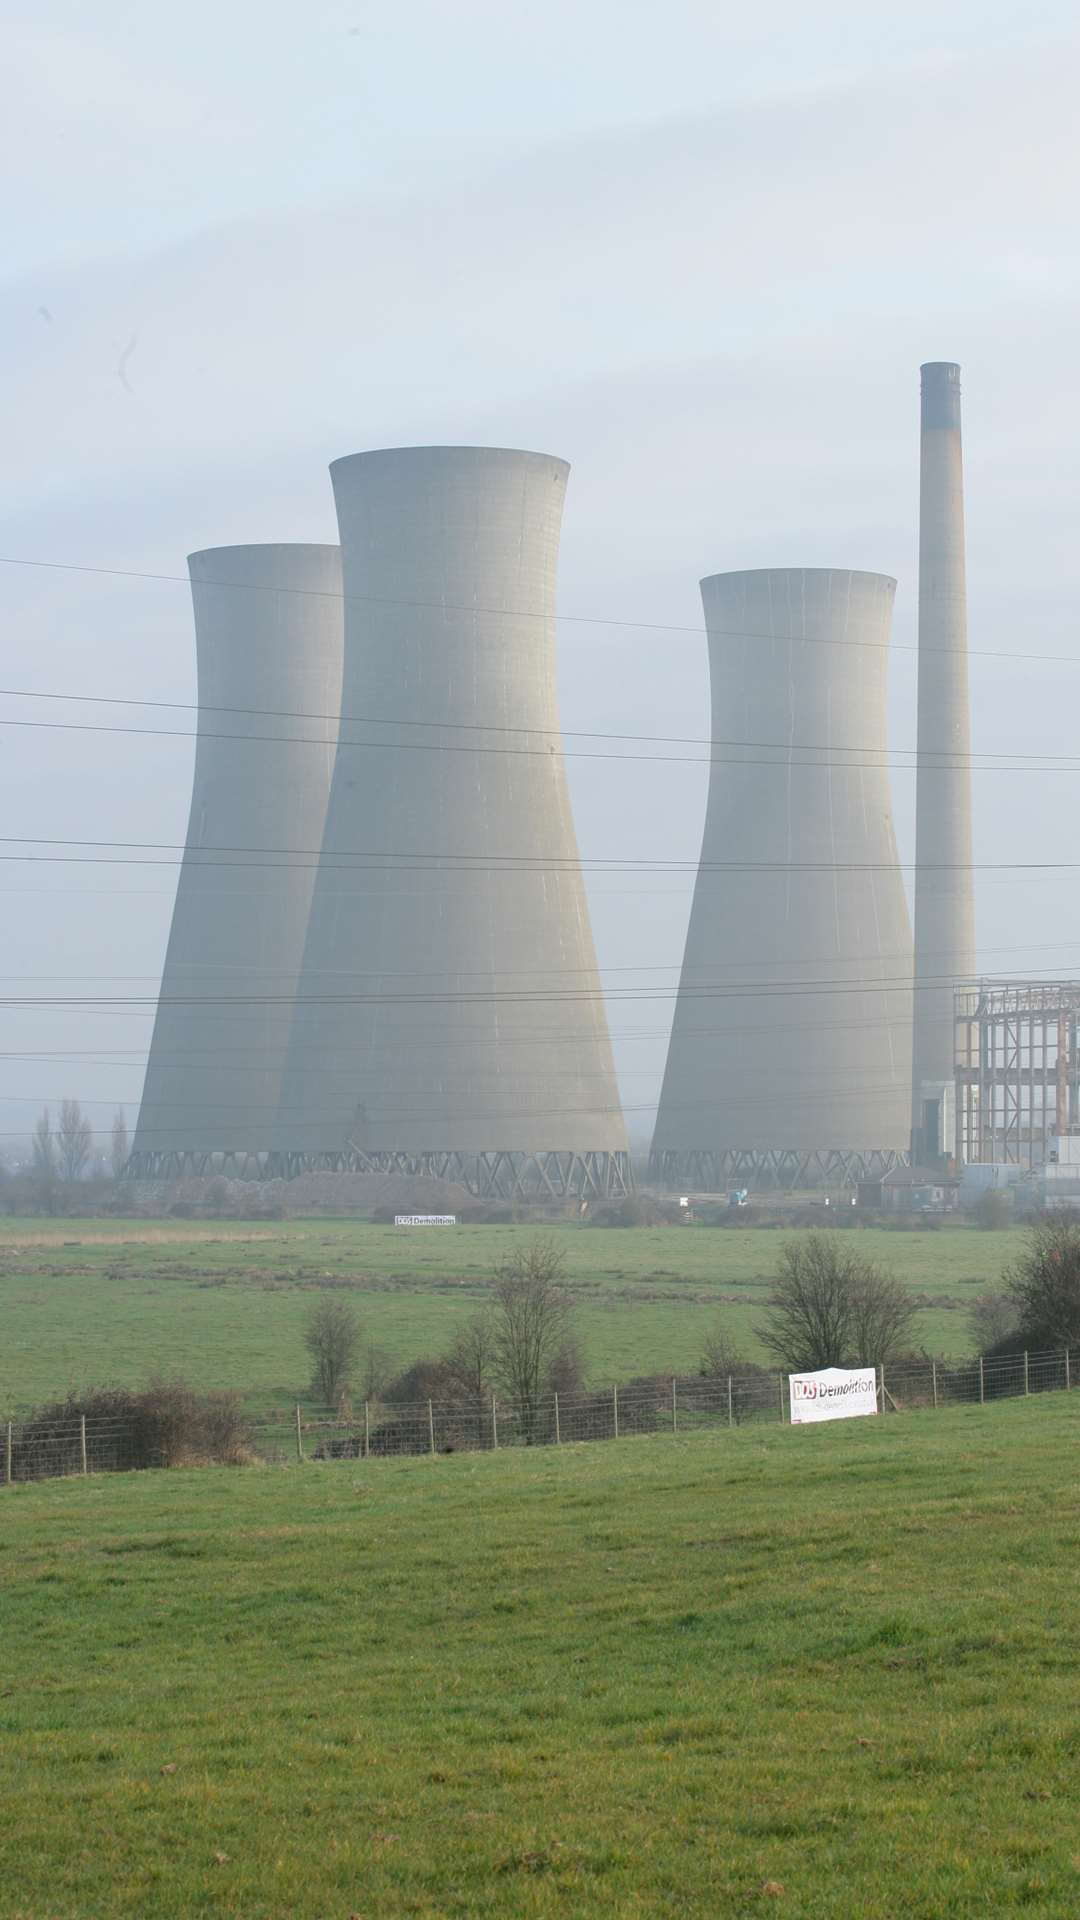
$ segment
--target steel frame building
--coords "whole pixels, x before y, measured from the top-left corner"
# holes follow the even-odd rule
[[[1076,1131],[1080,1122],[1080,1054],[1077,1043],[1080,1018],[1080,981],[998,981],[990,979],[958,987],[954,995],[957,1159],[971,1163],[1010,1163],[1034,1169],[1048,1162],[1051,1136]]]

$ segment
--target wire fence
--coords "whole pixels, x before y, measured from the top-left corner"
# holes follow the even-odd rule
[[[372,1400],[360,1407],[313,1413],[301,1407],[244,1424],[239,1445],[234,1437],[226,1454],[213,1455],[198,1447],[155,1446],[134,1423],[118,1416],[8,1422],[0,1433],[3,1481],[8,1485],[42,1478],[229,1460],[275,1463],[353,1461],[568,1444],[788,1421],[788,1373],[755,1367],[725,1375],[677,1377],[656,1376],[575,1395],[548,1394],[515,1403],[487,1395],[455,1401],[395,1403]],[[1070,1390],[1076,1382],[1078,1354],[1060,1350],[954,1363],[927,1360],[877,1368],[878,1411],[887,1415],[912,1409],[984,1404],[1005,1398]]]

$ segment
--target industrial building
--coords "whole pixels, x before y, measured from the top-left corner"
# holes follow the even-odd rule
[[[285,1168],[435,1174],[491,1196],[600,1196],[626,1192],[632,1176],[564,768],[556,696],[555,587],[567,465],[543,453],[476,447],[421,447],[363,453],[337,461],[331,470],[341,538],[345,608],[342,724],[280,1106]]]
[[[914,1002],[911,1153],[914,1163],[929,1165],[954,1154],[954,1130],[950,1114],[953,1067],[953,991],[958,982],[970,981],[976,972],[971,790],[964,513],[959,366],[953,363],[927,363],[921,369],[916,858],[914,905]]]
[[[1080,1015],[1080,981],[983,981],[958,987],[955,993],[955,1109],[958,1158],[965,1163],[1018,1166],[1031,1170],[1053,1163],[1057,1142],[1080,1131],[1080,1051],[1077,1044]]]
[[[704,836],[653,1146],[651,1174],[666,1185],[701,1190],[740,1186],[848,1184],[885,1174],[909,1145],[912,941],[893,827],[886,742],[886,676],[895,581],[873,573],[791,568],[721,574],[702,581],[710,667],[713,745]]]
[[[342,616],[340,553],[336,546],[254,545],[202,551],[189,557],[195,622],[199,708],[191,809],[129,1176],[171,1176],[215,1170],[251,1178],[270,1170],[275,1149],[287,1042],[327,807],[341,702]]]

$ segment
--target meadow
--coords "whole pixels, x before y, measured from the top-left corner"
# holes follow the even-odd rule
[[[752,1330],[787,1230],[680,1227],[604,1229],[561,1223],[551,1228],[483,1226],[406,1230],[353,1219],[314,1219],[267,1223],[42,1219],[0,1220],[0,1415],[17,1414],[75,1384],[144,1382],[153,1372],[184,1375],[197,1387],[236,1387],[256,1410],[284,1407],[307,1392],[304,1321],[319,1290],[339,1287],[356,1306],[368,1337],[392,1368],[441,1350],[484,1299],[496,1264],[542,1231],[562,1249],[589,1378],[600,1383],[657,1371],[693,1372],[709,1331],[722,1319],[749,1356],[758,1352]],[[937,1233],[856,1229],[859,1252],[890,1267],[922,1301],[915,1337],[938,1355],[960,1356],[971,1351],[967,1317],[973,1299],[996,1280],[1023,1238],[1018,1229],[990,1233],[952,1223]]]
[[[1072,1920],[1080,1909],[1080,1618],[1076,1605],[1080,1399],[1055,1397],[810,1429],[772,1428],[430,1461],[153,1473],[0,1488],[0,1724],[5,1810],[0,1829],[0,1902],[7,1920],[401,1920],[529,1920],[702,1920],[773,1913],[803,1920],[947,1920],[1017,1911]]]

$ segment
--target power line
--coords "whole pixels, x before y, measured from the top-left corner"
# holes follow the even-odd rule
[[[225,706],[202,702],[163,701],[154,699],[52,692],[0,686],[1,697],[206,714],[222,714],[254,718],[281,718],[339,727],[352,726],[406,727],[423,730],[617,741],[638,744],[768,749],[784,752],[872,753],[882,758],[887,754],[903,754],[914,760],[916,746],[884,749],[864,744],[814,743],[705,736],[666,736],[651,734],[614,732],[601,729],[569,730],[561,727],[523,726],[477,721],[436,720],[274,708]],[[202,731],[178,734],[174,737],[191,738],[258,740],[325,746],[335,744],[319,738],[206,733]],[[1007,757],[1004,751],[966,754],[962,763],[933,754],[923,756],[934,768],[985,760],[998,761]],[[1033,754],[1021,754],[1021,759],[1080,766],[1080,756]],[[709,764],[692,756],[678,756],[675,763]],[[346,742],[345,745],[390,744],[398,743]],[[665,756],[644,756],[667,764]],[[611,755],[636,762],[638,756]],[[3,724],[34,724],[7,721]]]
[[[0,566],[179,585],[190,589],[193,584],[240,592],[286,595],[378,607],[395,607],[504,620],[531,618],[546,624],[568,624],[657,633],[710,637],[705,626],[668,622],[651,622],[607,616],[586,616],[532,608],[480,607],[472,604],[341,593],[295,586],[272,586],[259,582],[201,580],[194,584],[188,575],[0,555]],[[803,643],[908,653],[952,652],[951,647],[931,648],[884,641],[843,640],[770,631],[742,630],[710,638],[786,640]],[[1080,655],[1026,654],[1014,650],[967,648],[967,656],[1069,665],[1080,665]]]
[[[316,865],[331,870],[395,875],[420,872],[439,872],[458,878],[473,874],[564,873],[571,877],[583,872],[691,874],[726,873],[806,875],[845,872],[1005,872],[1053,872],[1077,870],[1080,862],[1046,861],[944,862],[916,862],[712,861],[618,856],[558,856],[453,852],[445,850],[413,851],[211,847],[189,848],[186,844],[0,835],[0,845],[113,849],[128,852],[161,852],[181,855],[181,859],[126,859],[28,854],[0,854],[0,861],[39,863],[183,866],[188,874],[217,867],[251,867],[269,872],[279,866],[294,870]],[[265,860],[267,852],[294,856],[282,861]],[[346,864],[359,861],[370,863],[359,868]],[[442,863],[436,866],[414,864],[432,861]]]
[[[932,992],[959,984],[953,972],[924,976],[916,982],[910,972],[897,975],[867,975],[850,978],[794,979],[762,983],[757,975],[747,980],[631,987],[560,987],[454,990],[424,993],[387,991],[349,994],[180,994],[94,996],[81,994],[49,996],[0,996],[0,1010],[131,1008],[151,1009],[181,1007],[220,1008],[232,1014],[241,1009],[283,1008],[298,1011],[324,1007],[451,1006],[465,1009],[503,1004],[541,1006],[563,1003],[618,1004],[675,1000],[774,999],[783,1000],[844,994],[870,995],[882,992]],[[1033,978],[1028,970],[999,978]],[[858,964],[865,956],[857,956],[850,964]]]
[[[133,737],[169,738],[196,742],[215,741],[245,744],[283,744],[331,750],[432,753],[551,759],[555,747],[501,747],[441,742],[332,739],[301,735],[274,735],[67,721],[32,720],[0,716],[0,726],[28,730]],[[784,771],[806,769],[919,771],[916,760],[895,761],[889,756],[896,751],[911,755],[916,750],[863,747],[806,746],[787,742],[726,741],[711,743],[737,749],[736,753],[699,755],[640,754],[574,750],[560,754],[562,759],[612,762],[617,764],[774,766]],[[923,754],[922,765],[930,771],[1004,772],[1072,772],[1080,765],[1075,757],[1030,754],[1009,762],[1001,755],[969,755],[961,760]],[[792,754],[819,754],[865,752],[875,755],[869,760],[793,759]],[[385,721],[360,724],[393,725],[427,724],[433,727],[471,730],[470,723]],[[768,748],[781,757],[762,759],[745,752],[747,748]],[[514,730],[542,734],[556,729],[533,728]],[[637,736],[600,735],[581,737],[633,739]],[[995,764],[978,764],[985,759]]]

